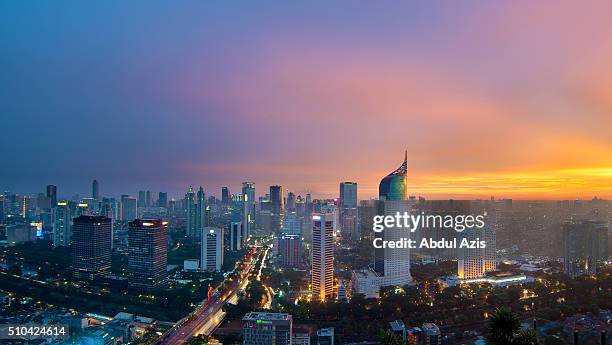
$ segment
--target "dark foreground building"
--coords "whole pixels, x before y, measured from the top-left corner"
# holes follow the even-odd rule
[[[151,290],[165,288],[167,284],[167,228],[162,220],[149,220],[137,219],[129,223],[128,243],[129,255],[128,259],[129,281],[129,286],[133,288],[145,290]]]
[[[73,270],[75,277],[79,278],[92,280],[96,276],[107,274],[110,272],[111,264],[111,219],[101,216],[82,215],[73,219],[72,233],[72,256]]]

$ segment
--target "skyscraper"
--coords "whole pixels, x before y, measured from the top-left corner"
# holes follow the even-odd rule
[[[121,220],[124,222],[128,222],[132,221],[138,217],[138,202],[136,198],[131,197],[127,195],[122,195],[121,200]]]
[[[355,239],[359,239],[360,237],[358,233],[357,194],[357,183],[353,182],[340,182],[340,205],[339,209],[340,215],[340,226],[341,232],[344,237]]]
[[[205,194],[203,189],[200,185],[200,187],[197,193],[197,199],[195,220],[196,232],[197,233],[199,234],[205,225],[204,226],[205,208]]]
[[[148,190],[145,195],[146,197],[146,203],[145,207],[152,207],[154,206],[152,196],[152,192]]]
[[[186,235],[193,238],[197,237],[197,223],[196,219],[197,217],[196,213],[195,200],[195,193],[192,187],[190,186],[185,196],[186,223]]]
[[[292,318],[291,314],[281,313],[248,312],[243,318],[243,329],[242,333],[243,337],[243,345],[291,345],[292,331]]]
[[[48,199],[49,197],[50,203],[50,207],[53,208],[56,206],[57,202],[57,187],[54,185],[47,185],[46,190],[46,195]]]
[[[313,298],[323,301],[327,299],[333,299],[334,295],[334,237],[333,233],[334,229],[334,222],[333,215],[329,214],[313,214],[312,218],[313,220],[312,260],[312,272],[311,283]]]
[[[111,263],[111,221],[108,217],[100,216],[82,215],[73,219],[72,254],[73,270],[75,277],[79,278],[92,279],[96,276],[106,274],[110,271]]]
[[[64,246],[69,246],[71,242],[72,234],[72,219],[71,210],[69,206],[67,201],[63,201],[57,203],[54,209],[53,236],[53,247]]]
[[[242,187],[242,194],[244,199],[243,220],[243,242],[245,242],[250,236],[255,223],[255,184],[252,182],[243,182]]]
[[[279,246],[279,255],[281,256],[283,265],[286,267],[299,267],[301,264],[301,259],[302,243],[300,235],[290,234],[281,234],[278,240]]]
[[[282,186],[275,185],[277,186],[270,186],[270,195],[271,217],[271,228],[272,232],[278,234],[282,226],[282,222],[284,214],[285,207],[284,198],[284,194]]]
[[[596,273],[597,263],[606,260],[608,256],[608,234],[609,222],[595,221],[580,221],[578,222],[569,222],[563,225],[564,270],[566,274],[573,278],[584,274],[592,275]]]
[[[94,179],[92,183],[92,198],[95,200],[99,200],[99,185],[98,181]]]
[[[138,207],[147,207],[146,200],[146,192],[144,191],[139,191],[138,196]]]
[[[168,206],[167,192],[159,192],[158,195],[158,207],[162,207],[167,208]]]
[[[483,248],[457,248],[458,258],[458,279],[472,279],[484,277],[488,272],[495,271],[496,267],[496,238],[495,229],[492,223],[487,219],[483,228],[480,229],[476,228],[467,229],[463,231],[457,240],[467,239],[469,241],[485,241],[487,247]]]
[[[128,257],[129,285],[134,288],[148,290],[152,290],[165,287],[167,282],[167,240],[168,236],[166,227],[162,220],[148,220],[138,219],[129,223],[128,242]]]
[[[405,154],[405,159],[402,165],[397,169],[382,179],[379,185],[379,200],[408,200],[407,183],[407,151]]]
[[[243,223],[241,222],[231,222],[230,225],[230,250],[234,251],[242,249],[242,245],[244,240],[242,236],[243,234]]]
[[[204,271],[220,271],[223,263],[223,229],[209,227],[205,227],[201,232],[201,269]]]
[[[228,187],[224,186],[221,191],[221,197],[222,205],[225,207],[229,207],[231,202],[230,192]]]

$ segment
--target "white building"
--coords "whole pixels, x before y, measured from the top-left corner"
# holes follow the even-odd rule
[[[315,214],[312,216],[313,222],[312,261],[312,269],[311,286],[313,298],[319,300],[323,301],[334,297],[334,214]]]
[[[218,228],[208,227],[204,227],[201,232],[201,261],[200,266],[202,271],[220,271],[223,263],[223,230]]]

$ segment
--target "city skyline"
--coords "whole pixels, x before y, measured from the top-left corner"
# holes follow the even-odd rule
[[[4,67],[0,92],[3,134],[0,138],[3,160],[9,168],[0,170],[0,188],[33,194],[51,183],[66,191],[89,195],[92,179],[99,179],[101,196],[141,190],[163,190],[179,197],[189,185],[203,185],[207,191],[217,191],[225,185],[238,192],[242,181],[253,180],[259,186],[280,185],[303,196],[306,190],[319,197],[335,197],[339,181],[357,181],[360,200],[376,196],[378,180],[395,167],[404,149],[408,150],[408,194],[430,198],[589,199],[593,197],[612,198],[612,154],[610,93],[612,45],[606,36],[612,28],[609,2],[558,3],[552,12],[547,4],[525,2],[501,3],[478,2],[468,5],[374,4],[272,4],[255,7],[194,3],[181,7],[149,3],[145,12],[137,4],[31,4],[15,2],[0,4],[0,36],[5,44],[0,47],[0,62]],[[576,23],[567,33],[567,22]]]

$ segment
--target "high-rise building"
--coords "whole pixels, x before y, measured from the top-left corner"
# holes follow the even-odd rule
[[[358,217],[357,198],[357,183],[353,182],[342,182],[340,185],[340,203],[339,210],[340,226],[341,232],[344,237],[355,239],[359,239]]]
[[[62,201],[57,203],[53,211],[54,213],[53,220],[53,247],[64,246],[68,246],[71,244],[72,234],[72,213],[67,201]]]
[[[297,216],[297,214],[292,212],[285,215],[285,218],[283,223],[282,234],[297,235],[301,236],[302,230],[303,218]]]
[[[223,188],[222,186],[221,197],[222,205],[225,207],[229,207],[231,203],[231,201],[230,192],[228,187],[224,186]]]
[[[148,207],[148,205],[146,203],[146,192],[144,191],[139,191],[138,196],[138,206],[141,207]]]
[[[223,263],[223,251],[224,247],[223,240],[223,229],[210,227],[205,227],[201,232],[201,269],[204,271],[220,271]]]
[[[167,208],[168,206],[167,192],[159,192],[158,195],[158,207],[162,207]]]
[[[564,270],[566,274],[573,278],[582,275],[592,275],[596,273],[597,263],[608,259],[608,236],[609,222],[597,221],[580,221],[578,222],[569,222],[563,225]]]
[[[292,317],[290,314],[280,313],[248,312],[243,318],[243,329],[242,333],[243,339],[243,345],[292,345]]]
[[[152,196],[152,192],[148,190],[145,195],[146,197],[146,203],[145,207],[150,207],[154,206]]]
[[[54,185],[47,185],[46,190],[46,195],[50,200],[50,207],[53,208],[56,206],[57,202],[57,187]]]
[[[333,215],[329,214],[313,214],[312,247],[312,272],[311,283],[313,298],[323,301],[334,298],[334,224]]]
[[[459,241],[466,239],[469,241],[485,241],[486,245],[485,248],[457,248],[458,258],[458,279],[471,279],[482,278],[489,272],[496,271],[496,238],[495,229],[492,223],[485,219],[485,225],[481,229],[477,228],[466,229],[462,232],[457,240]]]
[[[230,250],[234,251],[239,250],[242,248],[243,242],[243,223],[241,222],[231,222],[230,225]]]
[[[121,200],[121,220],[124,222],[129,222],[135,220],[138,216],[138,202],[136,198],[131,197],[127,195],[122,195]]]
[[[92,279],[98,275],[103,275],[110,272],[111,262],[111,221],[108,217],[100,216],[82,215],[73,219],[72,252],[72,266],[75,277],[79,278]]]
[[[286,203],[286,210],[289,212],[293,211],[294,212],[295,212],[296,206],[296,197],[294,193],[293,192],[289,192],[287,196]]]
[[[168,235],[166,226],[162,220],[151,220],[137,219],[129,223],[128,242],[128,257],[129,285],[134,288],[148,290],[152,290],[165,287],[167,283],[167,242]]]
[[[197,204],[195,205],[196,209],[195,221],[196,231],[199,234],[205,225],[204,223],[205,213],[205,194],[203,189],[200,185],[200,187],[197,193]]]
[[[98,181],[94,179],[92,183],[92,198],[95,200],[99,200],[99,183]]]
[[[270,198],[271,214],[271,230],[275,233],[279,233],[281,229],[285,208],[285,203],[284,194],[282,186],[270,186]]]
[[[382,179],[379,185],[379,200],[408,200],[407,181],[407,153],[405,153],[405,159],[402,165],[397,169]]]
[[[244,216],[243,218],[244,230],[243,238],[245,242],[251,235],[251,231],[254,227],[255,223],[255,184],[252,182],[242,182],[242,194],[244,198],[244,210],[243,212]]]
[[[189,237],[194,238],[198,236],[197,229],[198,231],[197,224],[197,220],[195,200],[195,193],[192,187],[190,186],[185,196],[186,223],[186,233]]]
[[[300,235],[282,234],[278,239],[279,249],[279,255],[281,256],[283,265],[286,267],[291,267],[296,268],[301,265],[301,259],[302,243]]]

